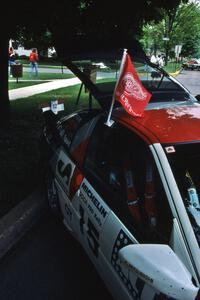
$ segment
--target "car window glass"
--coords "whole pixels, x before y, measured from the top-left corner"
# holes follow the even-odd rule
[[[170,76],[161,68],[157,65],[151,63],[147,60],[135,57],[132,61],[138,75],[142,83],[145,87],[152,95],[150,102],[180,101],[186,101],[190,99],[190,94],[175,80]],[[112,97],[116,82],[120,72],[119,73],[121,62],[122,61],[117,59],[112,61],[108,60],[105,60],[100,63],[97,63],[93,61],[88,62],[88,66],[86,68],[84,62],[77,62],[76,64],[90,79],[95,86],[95,90],[98,95],[101,96],[101,103],[103,103],[104,96],[107,100]]]
[[[151,92],[156,91],[184,91],[182,87],[180,86],[174,81],[169,77],[165,75],[162,71],[149,65],[145,62],[143,62],[133,61],[134,66],[140,79],[145,87]],[[99,89],[103,92],[107,92],[113,90],[119,72],[113,72],[115,71],[108,73],[105,74],[105,78],[100,77],[102,78],[97,79],[96,84]],[[119,63],[118,66],[120,65]]]
[[[72,141],[78,129],[90,120],[95,114],[96,116],[97,111],[95,109],[92,114],[90,112],[86,110],[85,112],[83,111],[79,113],[76,113],[70,116],[71,117],[64,118],[62,119],[58,128],[59,129],[59,133],[63,141],[66,146],[70,147]]]
[[[104,118],[101,118],[96,127],[91,137],[87,151],[85,162],[85,168],[86,172],[92,176],[100,178],[104,182],[112,186],[114,190],[120,192],[121,188],[120,181],[121,183],[120,176],[120,172],[118,162],[120,158],[119,151],[120,143],[117,134],[117,129],[113,128],[110,128],[104,124]]]
[[[123,157],[125,158],[123,162],[123,171],[125,179],[124,182],[124,189],[126,197],[126,201],[129,211],[129,218],[126,219],[129,221],[129,228],[135,232],[137,238],[140,242],[151,243],[162,243],[169,244],[172,229],[173,219],[166,194],[165,192],[156,166],[153,157],[147,144],[142,141],[139,137],[131,133],[123,143],[125,148]]]
[[[177,183],[189,218],[195,234],[198,242],[200,246],[200,170],[198,166],[200,162],[200,143],[188,143],[182,144],[172,145],[165,147],[166,153],[168,149],[173,149],[173,151],[169,151],[167,154]]]
[[[81,121],[81,119],[79,115],[76,115],[63,122],[61,126],[60,134],[63,138],[64,143],[68,146],[70,146],[72,140],[74,135],[78,128]]]
[[[106,127],[101,119],[94,131],[89,144],[85,161],[85,168],[86,176],[92,184],[96,190],[135,236],[140,242],[153,243],[169,243],[172,226],[172,216],[168,201],[165,193],[157,170],[148,146],[138,137],[133,133],[124,128],[120,125],[115,124],[113,128]]]

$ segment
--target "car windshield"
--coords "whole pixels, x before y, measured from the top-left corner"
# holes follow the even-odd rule
[[[164,148],[167,155],[179,189],[183,199],[185,207],[193,228],[195,234],[200,247],[200,167],[199,169],[200,161],[200,142],[196,143],[192,143],[171,145]]]
[[[151,102],[184,101],[194,99],[194,97],[185,89],[173,78],[161,69],[147,61],[139,59],[134,59],[133,63],[139,77],[146,89],[151,92],[152,96],[151,98]],[[78,65],[81,70],[88,75],[99,91],[101,93],[105,95],[112,95],[114,90],[115,84],[118,77],[121,61],[117,60],[113,61],[92,61],[78,62]]]

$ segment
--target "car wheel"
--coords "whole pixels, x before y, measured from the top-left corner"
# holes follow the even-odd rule
[[[51,171],[49,170],[47,170],[45,177],[46,196],[48,203],[49,207],[53,214],[59,217],[61,217],[61,212],[59,202],[57,189],[55,184],[55,180]]]

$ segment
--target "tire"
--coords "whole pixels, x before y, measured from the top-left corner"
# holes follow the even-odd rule
[[[56,187],[55,180],[53,174],[50,170],[47,170],[45,176],[45,181],[46,197],[48,204],[49,207],[52,213],[57,217],[61,218],[61,212],[59,203],[58,192]]]

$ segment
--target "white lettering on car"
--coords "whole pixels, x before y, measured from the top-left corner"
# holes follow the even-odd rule
[[[103,205],[100,204],[100,202],[91,191],[85,183],[83,183],[82,186],[83,189],[86,193],[88,197],[92,202],[94,205],[98,210],[103,217],[104,218],[106,217],[107,213],[107,212],[103,206]]]
[[[61,149],[59,153],[59,154],[56,166],[56,178],[63,189],[68,195],[69,192],[69,188],[71,179],[75,168],[75,164],[71,161],[67,154]]]
[[[108,207],[99,196],[88,182],[84,179],[84,180],[81,185],[80,189],[80,193],[79,197],[82,204],[87,211],[87,212],[90,217],[90,218],[97,227],[99,231],[101,231],[103,227],[103,225],[109,214],[110,209]]]
[[[88,217],[86,226],[87,224],[86,236],[88,243],[89,246],[92,252],[96,258],[98,258],[99,244],[99,233],[98,231],[95,227],[91,220]],[[82,206],[80,204],[79,208],[80,218],[80,230],[83,235],[85,235],[84,229],[85,221],[85,212]]]

